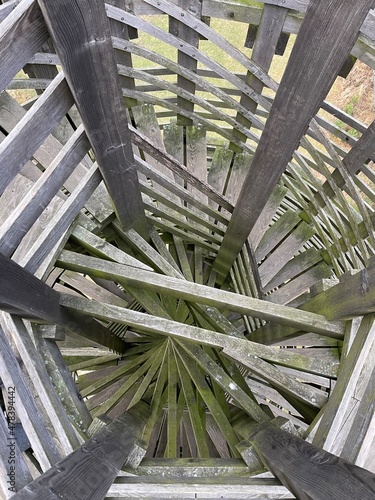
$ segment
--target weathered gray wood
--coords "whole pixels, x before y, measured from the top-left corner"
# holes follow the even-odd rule
[[[329,498],[340,500],[358,498],[369,500],[373,498],[375,493],[375,475],[302,440],[270,424],[260,424],[249,439],[253,446],[267,466],[280,481],[300,500],[325,500]]]
[[[59,441],[64,455],[68,454],[80,444],[77,437],[66,415],[63,407],[52,385],[48,374],[45,369],[40,353],[36,350],[29,333],[20,319],[1,312],[0,315],[0,324],[4,331],[12,341],[16,347],[22,360],[24,366],[38,394],[43,405],[46,410]]]
[[[47,427],[33,396],[7,338],[2,328],[0,326],[0,341],[1,345],[0,354],[0,376],[2,381],[6,387],[14,388],[15,394],[14,394],[16,410],[18,415],[27,434],[36,457],[43,471],[47,470],[53,465],[61,459],[62,455],[56,444],[50,431]]]
[[[28,61],[34,54],[46,41],[48,37],[48,32],[42,15],[39,6],[35,0],[22,1],[7,17],[1,24],[0,29],[0,91],[4,90],[17,72],[23,68]]]
[[[375,312],[374,304],[375,284],[375,260],[373,257],[369,262],[368,267],[348,277],[342,282],[307,301],[301,308],[312,311],[319,311],[331,318],[347,318]]]
[[[68,417],[78,431],[85,434],[92,421],[92,418],[81,395],[80,395],[75,383],[69,371],[58,346],[55,341],[51,339],[41,338],[41,325],[33,325],[33,336],[36,347],[44,360],[45,368],[51,379],[56,391],[59,396]]]
[[[0,415],[0,493],[4,499],[8,499],[17,491],[33,480],[31,474],[15,438],[15,424],[14,411],[13,405],[15,392],[12,387],[7,389],[8,400],[5,400],[5,409],[8,415],[9,424],[5,418],[2,411]]]
[[[345,166],[353,176],[362,168],[362,164],[372,157],[375,151],[374,145],[375,135],[375,122],[372,123],[366,130],[358,141],[351,149],[344,158],[343,162]]]
[[[83,314],[105,319],[113,320],[130,326],[140,331],[170,336],[199,343],[213,347],[222,347],[225,353],[229,353],[230,357],[249,367],[253,368],[257,365],[267,365],[267,363],[260,363],[260,358],[279,364],[331,377],[335,377],[337,373],[337,364],[310,358],[296,353],[288,353],[287,350],[267,347],[234,337],[161,318],[154,317],[152,324],[147,321],[148,317],[146,314],[128,310],[106,304],[102,304],[83,298],[74,297],[65,293],[60,299],[63,305],[73,311],[79,310]],[[326,395],[320,394],[312,403],[317,403],[317,399],[324,401]],[[275,376],[280,370],[274,370]]]
[[[195,30],[188,27],[182,22],[170,17],[169,20],[169,29],[172,34],[178,38],[187,42],[194,47],[198,49],[199,41],[199,35]],[[193,14],[199,21],[201,17],[202,0],[190,0],[188,5],[182,0],[178,0],[177,6],[184,8]],[[184,53],[179,51],[177,60],[179,65],[187,68],[192,71],[197,70],[197,61]],[[177,80],[178,85],[193,94],[195,93],[195,86],[194,82],[178,75]],[[178,96],[177,101],[178,106],[186,108],[188,111],[193,112],[194,104]],[[192,121],[187,119],[182,115],[177,115],[177,125],[193,125]]]
[[[263,9],[259,27],[252,53],[252,60],[260,66],[266,71],[269,71],[282,30],[287,14],[287,9],[273,6],[266,4]],[[250,72],[248,72],[245,81],[260,94],[263,88],[263,83],[259,80]],[[241,96],[240,104],[248,109],[255,114],[257,108],[257,104],[245,95]],[[251,122],[238,113],[236,119],[245,126],[251,126]]]
[[[181,51],[203,63],[207,67],[212,69],[216,73],[243,91],[266,109],[270,109],[269,102],[264,97],[260,96],[236,76],[202,52],[192,47],[187,43],[182,41],[145,21],[126,12],[111,6],[107,6],[107,13],[109,17],[132,25],[160,39]],[[243,54],[240,50],[236,49],[218,34],[211,30],[202,22],[196,19],[196,17],[166,2],[161,2],[160,7],[169,14],[175,17],[184,18],[184,23],[193,28],[201,34],[219,45],[236,59],[239,59],[241,63],[250,70],[269,87],[275,89],[277,85],[263,70]],[[147,0],[148,3],[156,3],[156,0]],[[184,14],[182,17],[181,12]]]
[[[344,458],[356,463],[357,456],[363,445],[367,447],[364,441],[373,412],[372,394],[371,386],[367,393],[367,387],[371,382],[371,378],[374,368],[375,328],[373,315],[369,315],[363,319],[345,361],[342,365],[339,377],[328,403],[314,438],[313,443],[335,454],[340,456],[344,448]],[[365,455],[362,455],[362,466],[365,460]],[[372,442],[371,437],[367,446]]]
[[[141,434],[146,421],[145,411],[140,412],[138,408],[125,414],[105,427],[84,444],[14,496],[14,500],[29,499],[47,500],[56,495],[63,495],[67,500],[71,500],[79,498],[83,500],[102,500],[116,477],[120,469],[124,464],[130,468],[135,468],[141,461],[145,453],[140,442]]]
[[[61,187],[65,180],[80,161],[89,148],[89,144],[81,126],[64,147],[54,161],[49,167],[44,175],[28,191],[16,208],[7,218],[0,227],[0,251],[5,255],[10,256],[14,251],[24,235],[31,227]]]
[[[130,141],[129,133],[116,70],[116,63],[113,55],[108,21],[105,14],[104,6],[101,2],[87,3],[83,0],[72,0],[68,3],[63,1],[52,4],[41,0],[40,4],[65,72],[78,109],[97,159],[102,174],[114,204],[120,223],[126,228],[135,227],[146,237],[147,229]],[[76,37],[69,36],[63,26],[75,26]],[[102,123],[107,123],[103,130]],[[77,49],[85,46],[85,50]]]
[[[319,0],[314,0],[310,5],[291,56],[253,160],[253,166],[246,178],[232,219],[215,263],[214,269],[226,276],[234,260],[256,222],[268,198],[285,169],[315,113],[328,91],[342,64],[354,43],[361,25],[373,4],[372,0],[354,6],[351,1],[343,2],[333,1],[328,4]],[[343,27],[337,33],[337,22]],[[310,83],[314,79],[313,91]],[[248,192],[254,193],[249,197]]]
[[[132,139],[134,143],[164,164],[166,166],[175,173],[187,181],[193,186],[200,191],[205,194],[210,198],[218,202],[218,204],[222,206],[232,213],[233,207],[231,203],[215,189],[210,186],[209,184],[205,183],[188,171],[185,166],[172,156],[149,142],[146,137],[145,137],[137,131],[130,127],[132,134]]]
[[[86,320],[82,321],[79,317],[71,317],[59,306],[59,294],[20,266],[0,253],[0,288],[3,292],[0,296],[0,300],[1,308],[10,313],[15,313],[24,317],[57,323],[80,334],[109,347],[120,351],[124,349],[124,344],[122,340],[112,334],[98,323]]]
[[[73,103],[73,100],[65,79],[63,73],[59,73],[49,87],[39,99],[32,108],[21,120],[8,136],[4,140],[0,145],[0,170],[2,173],[0,183],[0,193],[2,193],[12,179],[22,168],[46,138]],[[36,124],[40,124],[39,128]]]
[[[304,222],[302,222],[273,252],[259,267],[259,274],[263,285],[267,285],[270,281],[298,251],[306,241],[314,235],[315,233],[314,229]]]
[[[94,164],[87,172],[71,195],[64,204],[51,211],[50,218],[45,227],[38,228],[32,242],[31,246],[19,246],[14,256],[14,260],[31,272],[38,273],[38,277],[44,276],[46,269],[50,268],[60,250],[64,245],[68,238],[70,233],[69,229],[88,199],[99,185],[101,180],[97,164]]]
[[[0,22],[4,20],[15,8],[20,2],[22,0],[8,0],[8,1],[1,5],[0,6]]]
[[[287,489],[274,479],[266,478],[191,478],[158,478],[158,481],[154,478],[146,476],[139,476],[141,477],[118,478],[108,491],[108,500],[113,500],[116,498],[143,499],[149,496],[160,499],[177,498],[191,499],[198,498],[215,500],[221,497],[233,500],[249,500],[249,491],[251,490],[252,500],[263,500],[267,498],[272,498],[272,500],[294,500],[295,498]]]
[[[157,274],[113,263],[109,264],[94,257],[80,256],[67,251],[63,251],[57,262],[58,266],[89,274],[99,274],[109,279],[120,280],[133,286],[144,287],[167,294],[177,295],[178,297],[216,307],[224,306],[244,314],[255,315],[266,320],[271,320],[300,327],[307,330],[322,333],[333,330],[336,334],[343,333],[343,326],[340,322],[330,323],[323,317],[313,314],[274,304],[270,304],[261,300],[224,291],[167,276],[161,276]]]

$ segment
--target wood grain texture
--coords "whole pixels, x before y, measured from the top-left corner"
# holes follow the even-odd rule
[[[105,427],[79,448],[74,451],[54,467],[12,497],[16,500],[31,499],[48,500],[56,496],[60,496],[68,500],[102,500],[110,487],[122,466],[126,463],[131,467],[136,467],[145,454],[145,450],[141,447],[140,438],[146,419],[144,407],[142,413],[139,409],[125,413],[125,414]]]
[[[353,45],[363,22],[374,2],[370,0],[354,4],[350,0],[342,1],[336,0],[328,3],[321,0],[313,0],[310,5],[294,47],[253,160],[253,164],[244,182],[234,213],[214,266],[215,270],[223,275],[227,275],[231,266],[256,222],[267,200],[291,158],[313,117],[316,113]],[[341,25],[341,30],[337,31],[337,25]]]
[[[281,482],[300,500],[325,500],[329,498],[333,500],[350,500],[357,498],[363,500],[373,500],[375,493],[375,475],[304,441],[270,424],[260,424],[251,436],[249,440],[266,465]]]
[[[69,84],[100,168],[100,170],[114,204],[119,221],[126,228],[134,227],[147,238],[147,228],[135,166],[127,124],[111,41],[109,26],[103,3],[99,1],[91,2],[84,0],[57,1],[52,3],[42,0],[40,4]]]
[[[21,201],[3,223],[0,228],[0,251],[5,255],[10,256],[15,250],[25,234],[31,228],[32,224],[36,221],[53,198],[59,191],[62,185],[90,147],[82,127],[80,127],[73,135],[52,163],[47,169],[45,173],[28,191],[23,197]]]
[[[68,251],[63,251],[58,260],[57,266],[87,274],[96,275],[138,287],[143,287],[157,292],[216,307],[226,306],[230,309],[246,314],[260,317],[266,320],[270,320],[290,325],[294,324],[300,328],[319,333],[325,333],[333,330],[336,334],[343,333],[343,324],[334,322],[330,323],[322,316],[317,315],[262,301],[262,300],[244,296],[175,278],[154,273],[114,263],[109,263],[93,257],[78,255]]]
[[[0,145],[0,193],[2,193],[14,176],[18,173],[44,141],[64,115],[73,104],[73,99],[70,92],[63,74],[59,73],[52,83],[31,109],[22,118]]]
[[[0,30],[0,91],[4,90],[18,71],[22,69],[29,60],[34,54],[48,40],[48,31],[37,3],[35,0],[28,0],[22,2],[10,13],[1,25]]]

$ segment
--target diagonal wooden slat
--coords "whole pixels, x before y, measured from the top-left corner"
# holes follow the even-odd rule
[[[117,215],[123,227],[136,229],[147,238],[147,224],[145,218],[127,123],[112,46],[109,26],[103,2],[99,1],[75,0],[50,2],[41,0],[40,5],[65,73],[100,168],[103,177],[115,207]]]
[[[191,301],[217,307],[225,307],[238,312],[289,325],[294,325],[304,330],[325,334],[334,334],[342,338],[344,325],[339,322],[328,322],[324,316],[309,313],[284,306],[269,303],[262,300],[240,295],[191,282],[178,278],[167,276],[115,263],[111,263],[89,256],[83,256],[64,250],[57,261],[57,265],[64,268],[95,276],[95,275],[128,284],[132,286],[144,288]]]
[[[267,200],[291,158],[310,122],[327,93],[354,43],[360,28],[369,11],[374,5],[374,0],[365,0],[354,3],[350,0],[312,0],[299,33],[287,67],[277,93],[268,119],[253,160],[252,166],[244,182],[237,204],[214,266],[215,270],[225,277],[228,273],[231,266],[255,224]]]
[[[27,0],[20,3],[8,16],[1,25],[0,30],[0,91],[4,90],[18,71],[23,67],[34,54],[48,39],[48,31],[39,8],[37,4],[36,0]]]
[[[141,405],[131,411],[126,413],[106,426],[83,445],[74,451],[44,474],[14,496],[15,500],[29,499],[47,500],[54,497],[64,497],[68,499],[95,500],[100,500],[104,498],[120,469],[123,465],[132,468],[136,468],[145,454],[145,450],[140,445],[141,434],[147,420],[146,409]]]

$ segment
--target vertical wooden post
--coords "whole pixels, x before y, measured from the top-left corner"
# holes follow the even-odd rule
[[[115,210],[120,223],[125,229],[134,228],[147,239],[148,231],[132,149],[131,142],[112,44],[109,25],[103,0],[57,0],[53,2],[40,0],[39,3],[58,54],[68,82],[94,152],[102,175],[114,204]]]
[[[187,26],[182,22],[170,17],[170,32],[182,40],[197,48],[199,44],[199,34],[195,31]],[[199,19],[201,18],[202,0],[190,0],[187,2],[184,0],[178,0],[178,6],[192,13]],[[197,60],[178,50],[178,64],[192,71],[196,71],[197,67]],[[193,94],[195,93],[195,84],[178,74],[177,82],[179,86]],[[178,95],[177,100],[178,106],[191,112],[193,111],[194,104],[179,96]],[[192,121],[182,115],[177,115],[177,125],[193,125]]]
[[[355,499],[370,500],[375,499],[375,474],[354,465],[340,458],[310,444],[302,439],[282,430],[271,424],[263,423],[258,425],[248,439],[266,466],[299,500],[351,500]]]

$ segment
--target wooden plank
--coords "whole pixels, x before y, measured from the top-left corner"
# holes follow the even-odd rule
[[[300,500],[325,500],[330,497],[346,500],[357,498],[369,500],[373,498],[375,493],[375,475],[302,440],[302,439],[292,435],[269,424],[261,424],[248,439],[272,473]]]
[[[249,491],[251,491],[251,500],[263,500],[268,498],[274,500],[295,500],[295,498],[287,489],[274,479],[266,478],[221,478],[217,477],[213,478],[186,478],[174,479],[161,477],[157,479],[145,476],[141,476],[136,478],[118,478],[108,491],[108,500],[113,500],[116,498],[146,498],[149,496],[160,499],[173,499],[178,498],[191,499],[198,498],[215,500],[221,497],[232,500],[249,500]]]
[[[367,162],[373,155],[375,151],[374,145],[375,135],[375,120],[368,127],[357,142],[345,156],[343,162],[345,166],[352,175],[357,174],[361,169],[363,164]]]
[[[284,285],[267,296],[267,300],[271,302],[287,305],[291,303],[292,301],[306,292],[318,282],[324,279],[326,279],[332,276],[332,271],[324,261],[313,267],[299,276],[289,281]],[[292,262],[296,259],[292,259]]]
[[[367,413],[369,418],[372,412],[371,389],[369,394],[370,398],[366,397],[366,386],[371,383],[371,376],[374,369],[375,327],[373,314],[363,319],[347,356],[342,364],[337,382],[330,397],[318,428],[314,437],[313,443],[339,456],[345,450],[345,458],[355,463],[360,449],[367,444],[363,440],[368,428],[369,422],[366,417]]]
[[[217,382],[227,393],[231,395],[234,400],[256,421],[268,421],[268,417],[261,409],[233,380],[220,366],[215,363],[209,355],[205,353],[203,349],[196,345],[179,342],[179,343],[190,356],[194,358],[197,362],[211,378]]]
[[[261,213],[250,234],[250,240],[254,248],[256,249],[263,236],[265,231],[266,231],[283,199],[287,192],[287,188],[281,185],[277,185],[267,201],[267,202]]]
[[[255,248],[255,254],[257,262],[261,262],[273,250],[299,223],[301,219],[297,213],[289,210],[280,217],[267,229],[259,243]]]
[[[47,169],[44,175],[31,187],[18,205],[4,221],[0,228],[0,251],[5,255],[10,256],[14,251],[23,237],[60,189],[64,182],[90,147],[82,127],[80,126],[52,163]]]
[[[228,42],[223,37],[213,30],[203,22],[196,18],[194,14],[181,9],[165,0],[143,0],[148,4],[156,6],[160,10],[177,19],[183,18],[184,25],[188,26],[209,40],[237,60],[246,67],[260,80],[267,86],[275,90],[276,84],[268,74],[258,65],[239,50],[237,49]],[[180,44],[181,51],[184,51],[183,45]]]
[[[194,387],[193,389],[191,374],[188,371],[186,365],[179,360],[178,353],[174,347],[174,353],[175,357],[182,389],[188,409],[188,414],[191,424],[197,448],[197,456],[200,458],[209,458],[210,456],[207,441],[204,419],[201,417],[198,404],[199,394]]]
[[[77,437],[51,382],[48,374],[45,369],[44,362],[41,357],[40,352],[36,350],[29,333],[20,319],[15,317],[13,318],[8,314],[0,311],[0,323],[4,331],[14,344],[20,355],[24,366],[31,380],[50,419],[61,446],[64,455],[68,454],[80,444]]]
[[[239,440],[223,409],[218,402],[207,381],[202,373],[197,366],[195,362],[191,362],[187,352],[182,349],[179,345],[175,349],[184,365],[192,380],[197,390],[197,395],[199,393],[204,403],[207,407],[212,415],[231,449],[232,453],[235,458],[239,457],[239,455],[236,446]]]
[[[2,22],[14,9],[20,2],[22,0],[9,0],[4,4],[0,5],[0,22]]]
[[[48,31],[38,4],[35,0],[26,0],[17,5],[1,24],[0,29],[0,91],[4,90],[18,71],[22,69],[29,60],[41,47],[48,40]]]
[[[85,402],[79,392],[72,376],[69,371],[57,344],[54,340],[50,339],[41,338],[40,331],[41,327],[37,325],[33,325],[33,336],[35,344],[44,361],[45,367],[58,394],[68,416],[75,427],[81,434],[86,433],[92,421],[92,418],[86,406]]]
[[[3,93],[0,97],[1,109],[1,125],[9,134],[26,115],[26,111],[11,97],[7,93]],[[113,215],[113,210],[108,193],[102,182],[86,204],[87,210],[95,216],[101,223],[105,223],[109,217]],[[63,145],[53,136],[51,135],[46,138],[44,142],[34,154],[34,158],[46,169],[59,156]],[[66,181],[64,185],[65,189],[72,193],[93,162],[86,157],[76,168]],[[33,181],[36,182],[42,174],[40,170],[30,161],[22,168],[22,174],[26,176]]]
[[[284,6],[279,7],[266,4],[263,9],[261,18],[254,45],[252,52],[252,60],[260,66],[266,71],[269,71],[277,46],[287,14],[287,10]],[[255,77],[252,73],[248,71],[245,80],[251,87],[259,93],[261,93],[264,86],[262,82]],[[257,107],[257,103],[247,97],[245,93],[241,95],[240,104],[255,114]],[[236,118],[242,125],[251,127],[252,123],[238,112]],[[234,130],[234,134],[241,138],[241,134]],[[242,137],[243,142],[246,138]]]
[[[13,494],[21,489],[32,480],[32,476],[15,437],[15,421],[13,405],[15,392],[12,390],[16,388],[9,387],[7,390],[8,400],[5,400],[5,407],[7,414],[8,422],[2,411],[0,415],[0,493],[5,500],[11,497]]]
[[[70,234],[69,229],[79,213],[88,199],[98,186],[101,180],[97,164],[94,164],[88,171],[66,202],[56,210],[51,210],[50,219],[44,228],[42,224],[41,230],[37,229],[34,240],[31,246],[20,245],[13,257],[17,262],[28,270],[33,273],[37,273],[39,277],[43,277],[47,269],[52,266],[57,255],[67,240]]]
[[[311,3],[298,36],[281,84],[277,93],[268,119],[253,160],[253,166],[246,178],[235,210],[214,266],[215,270],[224,276],[228,274],[231,266],[255,224],[268,198],[286,167],[313,117],[332,84],[341,66],[355,42],[359,30],[369,10],[374,5],[372,0],[354,6],[350,0],[343,2],[335,1],[328,3],[317,0]],[[337,34],[337,24],[343,27]],[[312,78],[314,82],[312,93]]]
[[[41,0],[40,5],[53,39],[78,109],[100,167],[100,170],[114,204],[120,223],[126,228],[135,227],[147,238],[147,226],[142,205],[141,196],[131,148],[130,138],[116,68],[108,22],[103,4],[99,2],[92,3],[85,0],[58,1],[53,4]],[[67,36],[64,26],[75,27],[75,33],[80,36]],[[104,130],[100,124],[107,123]]]
[[[0,193],[2,193],[15,175],[18,173],[54,128],[56,125],[73,104],[73,100],[65,79],[63,73],[59,73],[58,75],[30,110],[21,120],[18,124],[0,145],[0,169],[2,173],[0,183]]]
[[[0,254],[0,288],[4,293],[0,295],[0,302],[2,309],[8,312],[35,319],[37,318],[46,321],[60,324],[80,334],[96,341],[103,342],[111,348],[122,351],[124,347],[123,341],[111,333],[97,322],[83,321],[79,318],[70,316],[59,306],[59,294],[30,273],[14,262],[10,259]]]
[[[52,495],[64,496],[68,498],[77,498],[77,494],[83,500],[99,500],[103,499],[122,466],[136,468],[146,452],[141,448],[139,441],[146,419],[144,408],[138,408],[126,413],[106,426],[83,445],[53,467],[14,496],[15,500],[32,499],[45,500],[50,499]]]
[[[199,35],[195,30],[190,28],[183,23],[183,19],[177,20],[170,16],[169,21],[169,31],[178,38],[188,43],[197,49],[199,45]],[[202,3],[201,0],[190,0],[189,5],[188,5],[182,0],[178,0],[177,6],[184,8],[193,14],[196,18],[200,20],[201,16]],[[177,60],[178,64],[192,71],[196,71],[197,67],[197,61],[193,58],[178,50]],[[177,85],[193,94],[195,93],[195,83],[180,76],[179,74],[177,77]],[[194,104],[178,96],[177,99],[177,105],[182,108],[186,108],[188,111],[193,112]],[[177,115],[177,125],[185,125],[192,126],[193,124],[191,120],[187,120],[183,115]]]
[[[304,222],[302,222],[272,253],[259,267],[259,273],[263,286],[267,285],[274,277],[300,249],[304,243],[306,243],[315,233],[314,229]]]
[[[331,323],[321,316],[286,307],[268,303],[259,299],[239,295],[190,282],[180,279],[148,272],[114,263],[108,263],[94,257],[80,256],[67,251],[63,251],[57,262],[57,266],[80,272],[94,275],[98,273],[108,279],[120,280],[137,287],[147,287],[152,290],[179,297],[193,302],[197,302],[216,307],[226,307],[244,314],[257,316],[267,320],[271,320],[289,325],[295,325],[307,331],[314,331],[318,333],[332,332],[343,335],[343,323]]]
[[[245,340],[189,325],[183,324],[163,318],[154,317],[151,324],[147,314],[129,310],[106,304],[101,304],[97,302],[64,294],[60,300],[63,305],[73,311],[79,311],[83,314],[103,319],[108,319],[126,324],[142,332],[153,333],[170,336],[199,343],[213,347],[222,347],[225,353],[230,351],[230,356],[243,363],[254,363],[257,357],[271,362],[330,377],[337,377],[337,364],[329,363],[298,354],[289,352],[285,349],[281,349],[264,346]]]
[[[47,429],[46,424],[35,401],[33,396],[7,338],[2,328],[0,326],[0,341],[1,345],[0,354],[0,376],[3,383],[6,387],[11,387],[15,389],[15,406],[18,415],[26,432],[36,457],[43,471],[47,470],[53,465],[61,459],[61,453],[58,448],[49,429]]]
[[[375,259],[371,258],[368,263],[368,267],[350,276],[348,276],[342,282],[307,301],[301,308],[312,311],[320,311],[330,318],[348,318],[358,316],[375,312],[374,304],[375,286]]]
[[[230,458],[222,459],[215,458],[203,459],[180,458],[171,460],[169,459],[157,458],[159,459],[144,459],[137,470],[140,476],[160,476],[164,473],[164,477],[168,477],[177,479],[181,477],[245,477],[248,473],[248,468],[241,459]]]
[[[132,141],[143,150],[147,152],[162,163],[176,174],[185,180],[190,184],[225,208],[231,213],[233,210],[233,205],[218,191],[192,174],[179,160],[174,158],[173,156],[152,144],[147,139],[147,138],[131,127],[130,128],[132,135]]]
[[[109,17],[131,25],[156,37],[199,61],[226,80],[242,90],[260,104],[266,109],[270,109],[269,102],[264,97],[259,95],[248,86],[239,78],[204,53],[192,47],[187,43],[182,41],[138,17],[132,15],[126,12],[111,6],[107,6],[107,13]],[[158,7],[173,17],[184,17],[184,23],[194,29],[220,47],[229,54],[231,55],[251,71],[270,88],[276,90],[277,84],[273,81],[271,77],[239,50],[234,47],[220,35],[211,29],[204,23],[200,21],[193,15],[165,1],[160,0]],[[157,4],[156,0],[144,0],[145,2]],[[191,114],[185,110],[187,116]]]

